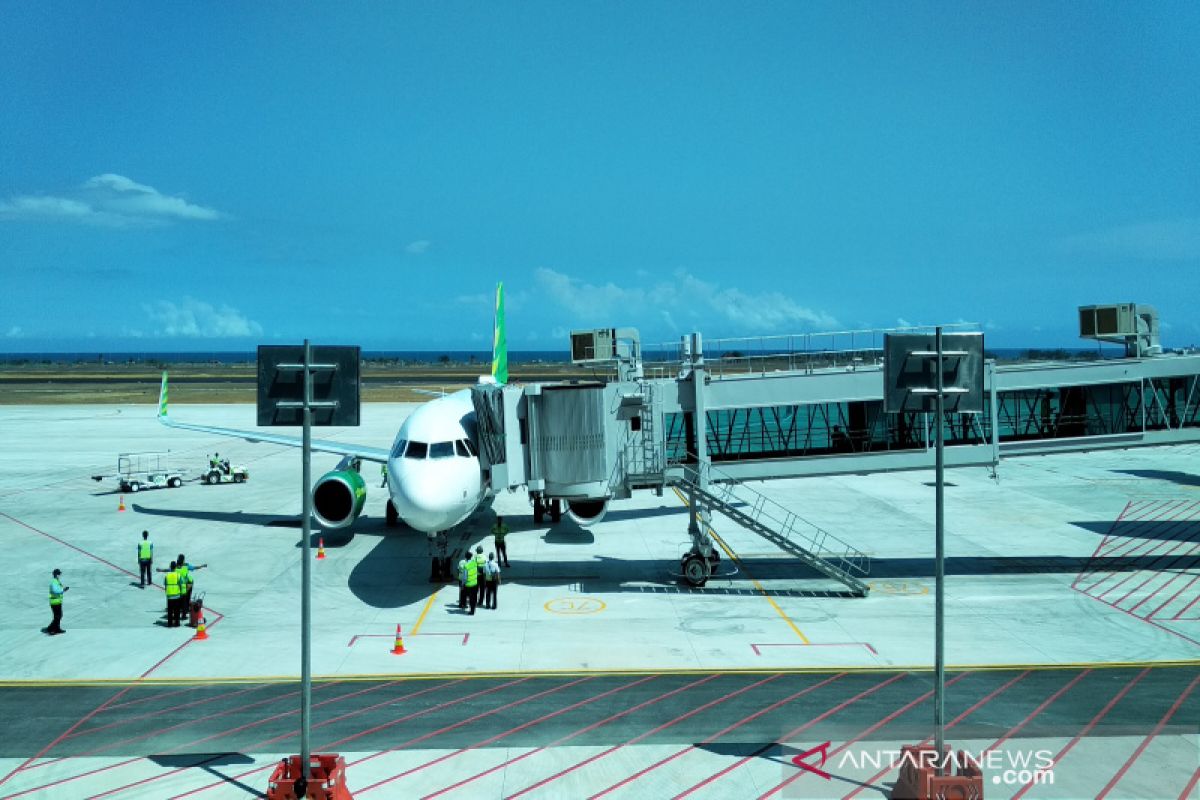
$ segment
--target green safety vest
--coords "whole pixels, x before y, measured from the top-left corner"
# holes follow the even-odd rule
[[[165,581],[166,595],[168,599],[177,599],[180,595],[179,575],[177,571],[168,571],[165,576]]]
[[[185,564],[177,568],[181,589],[181,591],[186,593],[190,588],[193,583],[188,566]]]
[[[478,580],[478,565],[474,559],[470,559],[466,561],[466,587],[472,587],[477,586]]]
[[[52,606],[58,606],[62,604],[64,591],[60,582],[56,579],[50,582],[49,587],[49,604]]]
[[[505,524],[493,525],[492,532],[498,545],[503,543],[505,537],[510,531],[509,527]]]
[[[481,553],[475,556],[474,560],[476,564],[479,571],[483,571],[487,562],[486,557]]]
[[[147,540],[142,540],[138,546],[138,559],[144,561],[149,561],[152,559],[153,547],[152,543]]]

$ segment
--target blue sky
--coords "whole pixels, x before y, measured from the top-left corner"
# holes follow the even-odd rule
[[[982,323],[992,346],[1073,346],[1076,305],[1134,300],[1158,307],[1168,346],[1200,343],[1200,3],[1151,3],[473,3],[6,3],[0,36],[0,351],[247,349],[258,343],[302,340],[400,349],[487,348],[494,283],[506,281],[510,347],[563,350],[571,327],[634,325],[653,343],[693,330],[715,337],[970,321]]]

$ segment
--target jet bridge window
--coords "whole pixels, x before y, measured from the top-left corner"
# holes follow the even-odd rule
[[[429,451],[429,457],[434,459],[452,457],[454,456],[454,442],[438,442],[431,445]]]
[[[413,441],[409,441],[405,454],[405,458],[421,460],[426,458],[428,446],[426,442]]]

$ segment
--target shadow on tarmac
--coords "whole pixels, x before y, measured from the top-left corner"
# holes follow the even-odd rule
[[[1193,487],[1200,487],[1200,475],[1178,471],[1146,469],[1146,470],[1133,469],[1131,470],[1111,470],[1115,473],[1128,475],[1141,478],[1146,478],[1166,481]]]
[[[1176,541],[1195,541],[1200,539],[1200,520],[1172,520],[1165,518],[1157,520],[1121,520],[1116,522],[1108,521],[1076,521],[1071,524],[1097,534],[1110,536],[1115,539],[1134,539]],[[1119,547],[1110,544],[1111,549]],[[1196,513],[1200,513],[1200,508],[1196,508]],[[1125,549],[1123,544],[1119,549]]]

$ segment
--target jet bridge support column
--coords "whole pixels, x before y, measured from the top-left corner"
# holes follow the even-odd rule
[[[696,485],[702,490],[706,490],[709,482],[709,459],[706,440],[706,413],[705,394],[706,372],[704,363],[701,334],[697,332],[683,338],[684,352],[688,354],[690,365],[690,375],[693,393],[694,453],[696,460]],[[719,558],[708,534],[708,516],[700,501],[699,493],[688,487],[689,516],[688,531],[692,541],[692,548],[682,558],[682,570],[686,581],[693,586],[703,586],[711,575]]]

